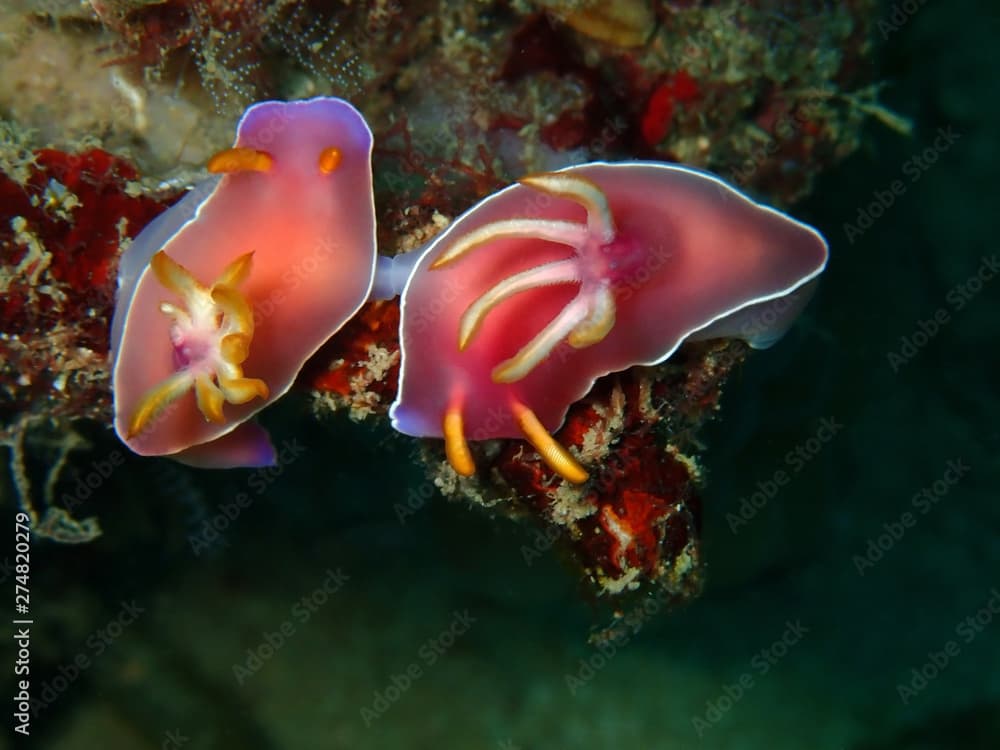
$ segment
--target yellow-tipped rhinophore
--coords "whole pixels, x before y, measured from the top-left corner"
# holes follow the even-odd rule
[[[333,147],[327,147],[321,152],[318,161],[319,170],[324,174],[330,174],[338,168],[342,159],[342,153],[339,148]]]
[[[209,160],[207,166],[208,171],[213,174],[225,174],[250,171],[265,172],[271,169],[274,159],[270,154],[264,151],[248,148],[237,147],[223,150],[213,155]]]
[[[475,472],[475,464],[464,435],[462,411],[458,406],[450,406],[443,417],[443,429],[445,440],[446,455],[450,465],[460,476],[472,476]]]
[[[554,471],[569,482],[580,485],[588,479],[588,473],[573,457],[566,448],[556,441],[540,422],[532,410],[520,402],[514,401],[511,406],[515,419],[526,438],[538,452],[546,464]]]

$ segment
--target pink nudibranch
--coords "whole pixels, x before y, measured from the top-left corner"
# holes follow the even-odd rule
[[[354,315],[371,293],[376,260],[375,227],[371,166],[372,134],[360,113],[344,100],[322,97],[304,101],[259,103],[249,108],[239,123],[235,145],[210,159],[209,171],[220,175],[199,186],[142,231],[120,259],[118,300],[111,329],[115,431],[132,450],[142,455],[166,455],[198,466],[250,466],[274,463],[274,450],[264,430],[248,419],[288,390],[305,360]]]
[[[815,229],[754,201],[712,174],[677,165],[652,162],[590,163],[527,178],[483,200],[455,221],[419,255],[402,291],[400,392],[389,410],[394,428],[408,435],[444,438],[448,459],[459,474],[468,475],[476,469],[466,440],[526,437],[553,469],[572,482],[585,482],[588,472],[549,434],[560,427],[571,404],[586,395],[598,377],[630,367],[663,363],[686,340],[736,336],[761,349],[776,342],[803,308],[829,256],[825,240]]]

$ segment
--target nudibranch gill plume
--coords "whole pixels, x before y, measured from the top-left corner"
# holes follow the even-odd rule
[[[376,256],[371,164],[372,134],[359,112],[346,102],[332,97],[294,102],[262,102],[249,108],[239,123],[234,147],[213,156],[207,167],[215,175],[150,224],[124,253],[120,264],[118,297],[112,328],[113,388],[116,432],[133,451],[143,455],[167,455],[198,466],[260,465],[274,462],[273,449],[264,431],[247,419],[288,390],[303,363],[358,310],[371,292]]]
[[[569,405],[586,395],[598,377],[638,365],[656,365],[666,360],[686,340],[738,336],[757,349],[771,345],[785,332],[807,301],[829,255],[820,233],[778,211],[759,204],[712,174],[677,165],[654,162],[590,163],[525,178],[475,205],[421,252],[401,294],[401,367],[399,393],[389,412],[395,429],[412,436],[443,437],[449,462],[460,475],[476,471],[468,440],[526,437],[553,470],[573,483],[586,482],[589,473],[551,435],[563,422]]]

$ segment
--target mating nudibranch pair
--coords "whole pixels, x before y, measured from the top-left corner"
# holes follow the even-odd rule
[[[737,336],[762,349],[780,338],[802,308],[827,260],[827,244],[816,230],[758,204],[713,175],[685,167],[652,162],[593,163],[528,177],[478,203],[422,250],[376,262],[370,167],[371,135],[358,112],[342,100],[323,98],[293,103],[266,102],[250,108],[240,123],[235,147],[212,160],[226,176],[193,192],[144,231],[122,260],[119,304],[113,329],[116,429],[129,446],[142,454],[167,454],[200,465],[252,465],[274,459],[265,435],[246,419],[287,389],[306,358],[353,315],[368,296],[402,295],[400,391],[390,410],[393,427],[407,435],[444,438],[449,463],[463,476],[476,470],[467,440],[526,437],[552,469],[571,482],[585,482],[588,472],[552,436],[571,406],[606,373],[665,361],[685,340]],[[312,259],[309,275],[289,273]],[[181,303],[161,300],[168,291]]]

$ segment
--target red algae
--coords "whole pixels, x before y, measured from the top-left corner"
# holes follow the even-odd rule
[[[507,441],[478,477],[491,477],[481,482],[495,484],[489,491],[477,480],[459,482],[454,491],[486,499],[502,488],[515,507],[526,505],[571,546],[585,573],[598,592],[609,594],[656,589],[664,591],[669,599],[683,599],[696,594],[701,586],[699,539],[700,505],[698,494],[701,478],[696,459],[688,453],[688,435],[716,412],[725,378],[747,351],[742,343],[731,341],[686,345],[671,362],[654,368],[637,368],[600,379],[590,394],[572,407],[562,428],[554,435],[561,443],[574,447],[586,465],[601,467],[591,482],[579,488],[559,479],[535,453],[516,441]]]
[[[8,397],[5,411],[106,418],[109,404],[106,362],[108,330],[116,283],[115,274],[120,243],[134,236],[167,205],[128,188],[138,176],[130,162],[95,148],[73,155],[55,149],[40,149],[33,154],[23,182],[0,173],[0,249],[0,287],[3,293],[0,315],[0,387]]]
[[[642,136],[647,145],[656,146],[668,133],[674,114],[676,104],[694,100],[700,93],[698,85],[688,73],[682,70],[663,81],[653,90],[641,118],[640,128]]]
[[[400,358],[398,332],[400,315],[398,300],[367,302],[352,320],[332,337],[300,375],[300,382],[318,394],[320,408],[334,409],[347,408],[353,419],[361,419],[373,413],[384,414],[397,390]]]

